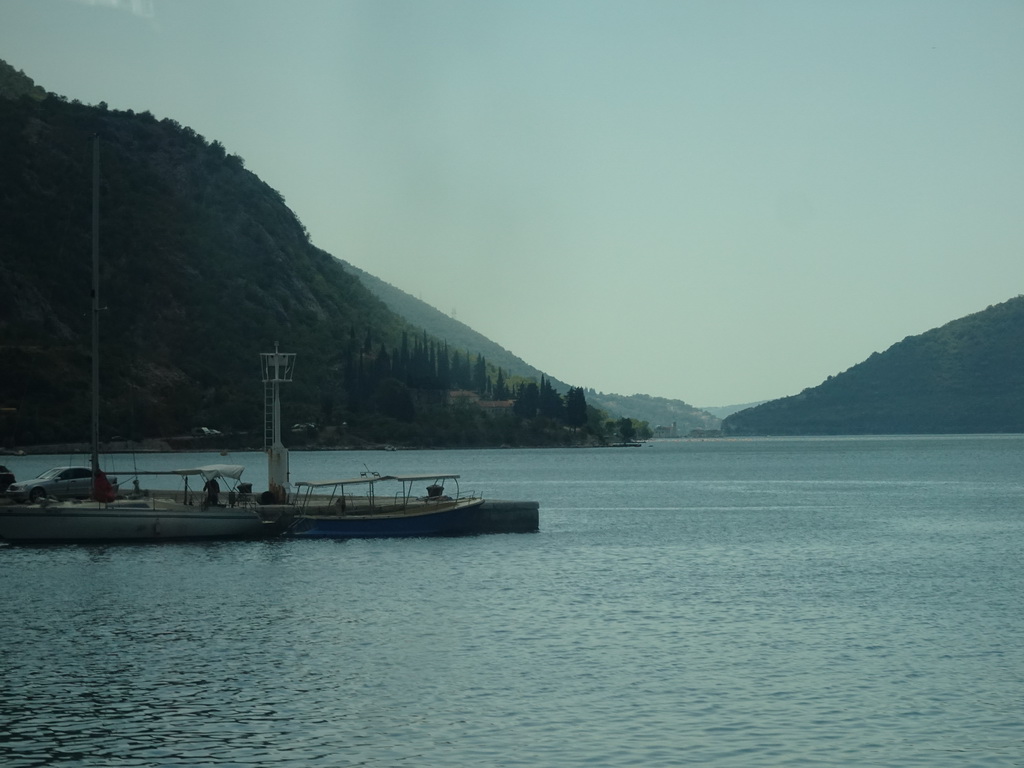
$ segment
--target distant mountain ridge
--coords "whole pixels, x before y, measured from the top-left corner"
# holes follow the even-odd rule
[[[443,313],[425,302],[353,265],[342,259],[338,259],[345,269],[356,277],[392,311],[406,319],[410,324],[422,328],[435,337],[446,340],[450,345],[458,348],[475,350],[483,354],[491,364],[501,367],[514,375],[539,379],[543,373],[504,348],[493,342],[463,323]],[[552,385],[561,391],[567,390],[569,386],[549,376]]]
[[[358,277],[367,288],[395,313],[414,325],[458,348],[472,349],[484,355],[488,362],[515,376],[538,379],[544,374],[556,390],[564,394],[572,386],[533,367],[514,354],[465,325],[410,294],[342,260],[345,269]],[[626,416],[647,422],[651,427],[676,425],[678,433],[684,434],[697,429],[717,429],[720,424],[718,417],[681,401],[640,394],[629,395],[607,394],[588,387],[586,393],[587,402],[614,417]]]
[[[728,416],[723,423],[723,432],[734,435],[936,434],[948,433],[1024,433],[1024,297],[1019,296],[919,335],[908,337],[884,351],[800,394],[774,401]]]
[[[758,406],[767,401],[758,401],[750,403],[721,406],[705,406],[699,408],[709,413],[719,419],[723,419],[732,414],[744,410]]]

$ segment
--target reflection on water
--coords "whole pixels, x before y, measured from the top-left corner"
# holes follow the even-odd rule
[[[574,766],[780,765],[1019,766],[1024,750],[1020,695],[1022,673],[1020,466],[1024,438],[966,440],[767,441],[665,444],[626,451],[393,452],[387,472],[451,469],[492,496],[541,500],[542,533],[445,540],[243,542],[112,546],[0,547],[1,649],[0,764],[7,766],[73,765]],[[336,477],[338,464],[366,459],[367,455],[293,454],[292,468]]]

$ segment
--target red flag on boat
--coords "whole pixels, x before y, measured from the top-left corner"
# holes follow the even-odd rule
[[[92,500],[99,502],[112,502],[116,498],[116,494],[112,486],[104,472],[97,470],[94,478],[92,494]]]

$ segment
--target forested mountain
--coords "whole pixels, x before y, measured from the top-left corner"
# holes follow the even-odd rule
[[[434,337],[445,340],[451,347],[477,350],[491,364],[502,368],[508,375],[539,380],[543,373],[512,353],[478,333],[468,326],[396,287],[343,261],[347,270],[358,276],[365,286],[393,311],[414,325],[423,328]],[[591,389],[586,389],[587,403],[606,412],[610,416],[618,418],[626,416],[648,423],[651,427],[676,424],[679,435],[698,429],[716,429],[721,422],[716,416],[680,401],[641,394],[627,395],[608,394]],[[548,376],[549,383],[560,393],[567,393],[572,385]]]
[[[41,100],[47,97],[46,91],[42,87],[35,84],[33,80],[23,73],[6,64],[6,62],[0,61],[0,98],[11,99],[17,99],[23,96],[28,96],[37,100]]]
[[[249,445],[262,444],[264,396],[258,355],[279,346],[298,355],[297,374],[282,397],[285,423],[317,424],[315,431],[292,439],[331,437],[332,444],[487,445],[602,441],[612,420],[584,400],[582,386],[557,393],[548,377],[518,382],[477,347],[479,335],[450,340],[394,313],[335,257],[311,245],[305,229],[278,193],[246,169],[241,158],[170,119],[83,105],[46,92],[0,61],[0,284],[5,292],[0,304],[0,441],[9,446],[85,440],[89,435],[92,135],[101,139],[101,436],[139,438],[185,434],[201,424],[237,434],[253,432]],[[466,389],[481,401],[495,401],[500,407],[452,406],[445,392]],[[527,366],[521,376],[540,374]]]
[[[171,435],[211,421],[236,430],[261,425],[262,397],[258,353],[272,350],[275,342],[300,355],[300,374],[286,398],[297,421],[320,415],[342,391],[325,376],[351,347],[369,342],[395,345],[407,327],[330,256],[311,245],[302,226],[275,191],[245,169],[241,159],[170,120],[158,121],[150,114],[118,113],[50,97],[43,99],[22,96],[16,100],[0,99],[0,280],[0,336],[5,370],[0,382],[0,405],[13,409],[17,442],[45,442],[87,435],[91,266],[91,135],[101,136],[101,321],[104,432]]]
[[[795,396],[772,401],[727,417],[722,425],[725,433],[740,435],[765,434],[778,435],[994,433],[1024,433],[1024,297],[1019,297],[902,341],[822,383]]]
[[[488,339],[468,326],[398,288],[341,259],[341,263],[346,271],[358,277],[365,287],[382,301],[392,311],[413,325],[424,329],[432,336],[444,340],[453,348],[478,350],[493,365],[502,367],[506,373],[515,376],[539,380],[543,373],[509,351]],[[555,388],[563,392],[570,388],[565,383],[549,376],[550,381]]]
[[[767,401],[759,401],[750,403],[722,406],[709,406],[704,409],[713,416],[719,419],[723,419],[732,414],[761,404]]]

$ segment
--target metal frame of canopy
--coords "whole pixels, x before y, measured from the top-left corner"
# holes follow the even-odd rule
[[[326,481],[300,481],[295,484],[297,494],[302,493],[301,500],[296,499],[303,509],[308,507],[316,490],[331,487],[332,491],[324,506],[331,506],[340,492],[343,501],[345,486],[367,485],[367,504],[370,509],[375,508],[377,496],[375,485],[379,482],[393,481],[401,483],[403,489],[394,495],[397,503],[404,507],[408,506],[413,497],[413,484],[417,482],[431,481],[425,501],[440,501],[444,498],[442,494],[445,480],[454,480],[456,484],[455,500],[462,499],[459,482],[460,474],[432,473],[431,474],[368,476],[347,479]]]
[[[169,470],[137,470],[134,475],[159,475],[164,476],[173,475],[181,477],[184,481],[184,498],[186,504],[191,504],[190,495],[195,492],[189,486],[189,478],[199,475],[205,483],[212,479],[223,478],[234,480],[236,487],[240,485],[241,477],[245,467],[241,465],[215,464],[198,467]],[[236,492],[241,497],[240,501],[244,504],[250,494],[247,490],[239,493],[234,489],[229,489],[229,495]],[[232,507],[235,501],[231,501]]]

